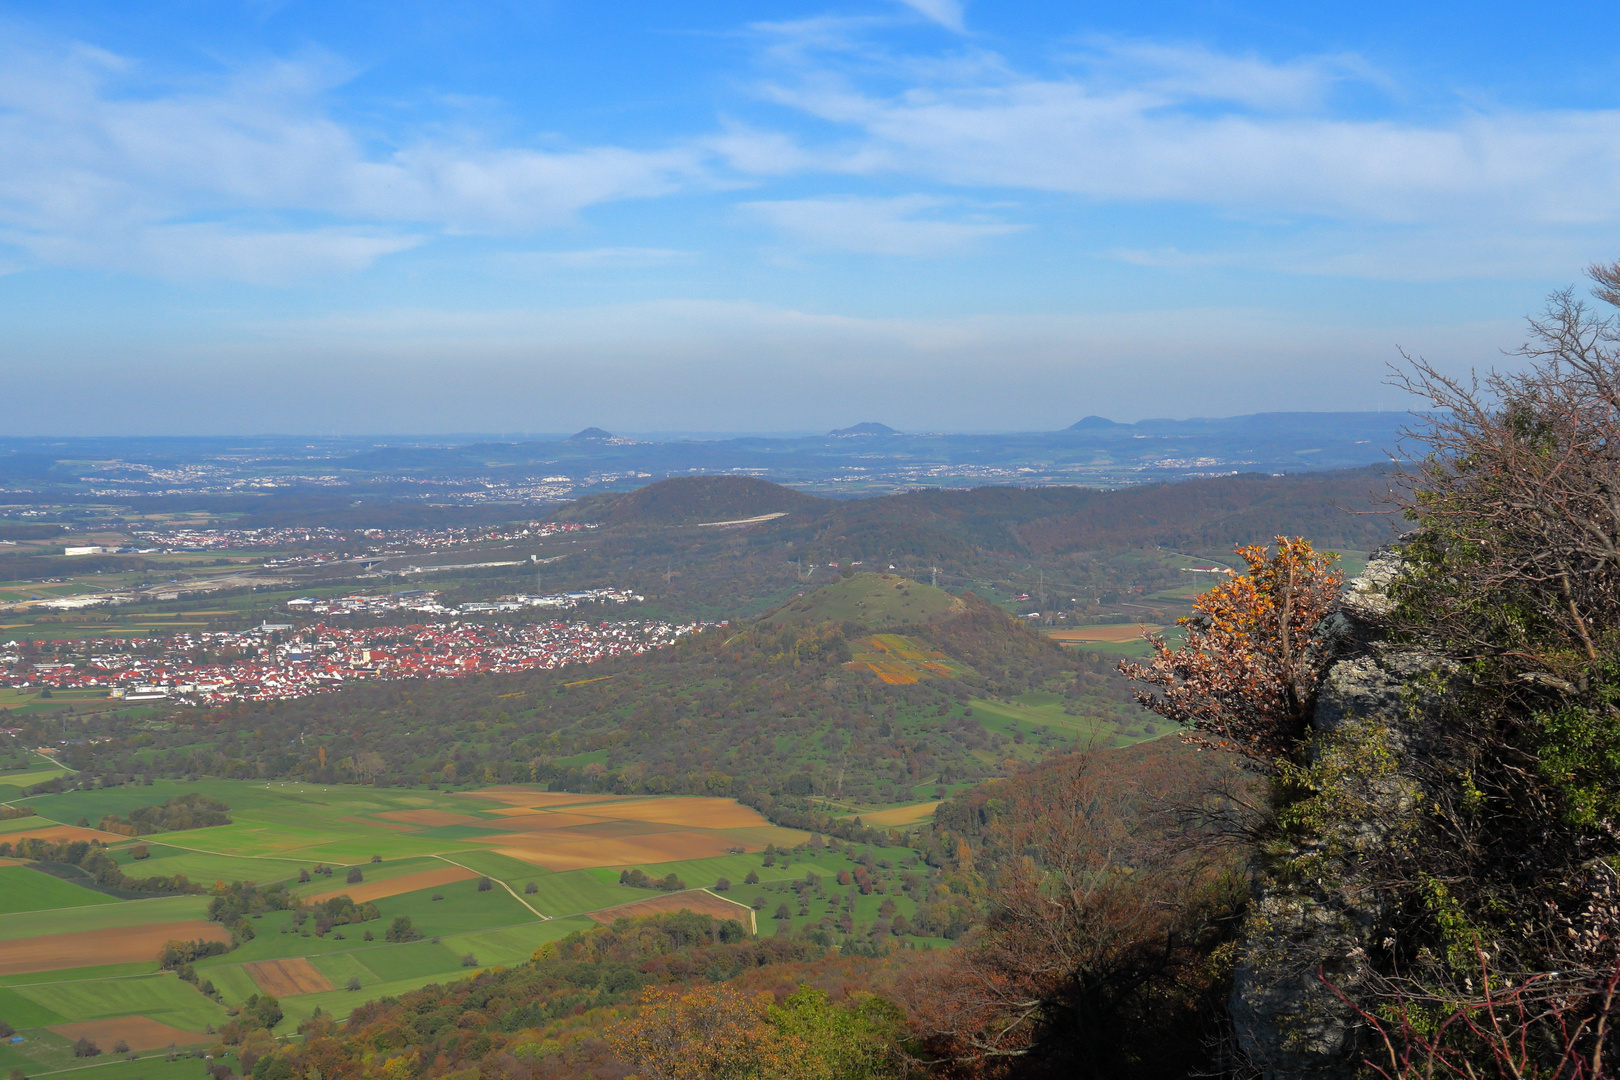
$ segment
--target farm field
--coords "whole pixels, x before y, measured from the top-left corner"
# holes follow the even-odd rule
[[[807,846],[808,834],[775,826],[730,798],[584,796],[514,787],[448,791],[246,781],[161,781],[12,800],[37,811],[21,829],[0,833],[0,841],[27,835],[98,836],[124,872],[139,877],[184,875],[194,882],[283,882],[306,905],[341,895],[375,905],[380,918],[321,927],[302,910],[267,910],[251,919],[252,938],[194,963],[197,985],[158,969],[157,953],[169,939],[231,941],[227,927],[207,920],[207,894],[120,900],[84,880],[53,877],[22,863],[0,864],[0,1018],[16,1028],[23,1041],[0,1044],[0,1071],[19,1067],[30,1076],[73,1068],[88,1080],[122,1080],[128,1061],[74,1059],[73,1040],[87,1037],[106,1050],[120,1040],[152,1068],[137,1074],[144,1080],[169,1076],[168,1046],[205,1048],[230,1007],[263,992],[278,997],[285,1015],[276,1032],[289,1033],[318,1008],[339,1018],[366,1000],[469,974],[481,967],[521,963],[543,944],[617,918],[688,907],[773,933],[779,923],[828,925],[832,910],[875,921],[884,898],[834,884],[855,869],[854,853]],[[188,793],[204,794],[229,805],[232,824],[131,838],[78,827]],[[655,880],[676,874],[679,892],[621,885],[620,874],[633,867]],[[765,910],[779,895],[796,901],[792,911]],[[896,895],[889,911],[911,912],[912,900]],[[386,933],[400,919],[410,920],[406,934]],[[917,820],[933,807],[901,808]],[[909,849],[894,849],[891,859],[911,858]]]
[[[1147,722],[1137,716],[1136,721],[1143,726],[1123,731],[1103,717],[1065,713],[1065,700],[1054,692],[1034,691],[1020,695],[1010,702],[973,698],[970,705],[988,729],[1044,728],[1060,733],[1085,745],[1127,745],[1157,736],[1163,732],[1146,730]]]

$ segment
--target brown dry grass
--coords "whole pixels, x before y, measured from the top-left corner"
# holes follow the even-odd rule
[[[1060,643],[1098,642],[1119,643],[1139,639],[1144,631],[1155,633],[1163,630],[1163,626],[1153,625],[1144,626],[1132,625],[1109,625],[1085,627],[1048,631],[1048,635],[1051,639]]]
[[[721,898],[705,890],[693,890],[685,892],[660,895],[590,913],[588,917],[603,925],[609,925],[617,919],[627,917],[632,918],[683,910],[710,915],[717,919],[734,919],[753,929],[753,911],[748,906]]]
[[[367,882],[332,889],[304,898],[309,902],[313,903],[344,895],[359,903],[429,888],[479,876],[476,872],[459,866],[449,865],[443,868],[405,875],[381,881]]]
[[[245,963],[244,968],[262,992],[278,998],[334,990],[333,984],[305,958],[292,958]]]
[[[443,810],[427,809],[402,810],[379,813],[375,817],[389,821],[429,827],[476,824],[481,824],[485,820],[472,816]]]
[[[51,1026],[48,1030],[74,1041],[82,1037],[91,1039],[105,1052],[110,1052],[118,1040],[126,1041],[132,1051],[148,1051],[166,1048],[171,1045],[185,1046],[207,1041],[210,1037],[201,1032],[178,1029],[143,1016],[123,1016],[112,1018],[77,1022]]]
[[[164,944],[170,940],[230,940],[230,933],[219,923],[197,920],[106,930],[98,930],[24,938],[0,942],[0,975],[130,962],[155,961]]]

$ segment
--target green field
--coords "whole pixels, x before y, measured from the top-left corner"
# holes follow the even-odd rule
[[[118,902],[104,905],[79,906],[65,909],[39,910],[0,915],[0,941],[51,934],[117,929],[148,924],[203,919],[207,909],[207,896],[184,895]]]
[[[72,1020],[81,1020],[138,1014],[187,1030],[200,1030],[209,1025],[224,1023],[226,1011],[169,972],[133,977],[13,986],[4,992],[23,997],[59,1016]]]
[[[1048,730],[1058,733],[1083,745],[1126,745],[1157,737],[1170,729],[1167,723],[1154,732],[1148,732],[1139,727],[1118,732],[1114,718],[1090,715],[1074,715],[1065,711],[1066,700],[1057,694],[1040,690],[1020,695],[1011,702],[972,698],[971,706],[985,728],[1006,732]],[[1152,717],[1132,712],[1132,723],[1152,722]]]
[[[0,866],[0,915],[23,912],[118,903],[113,898],[25,866]]]
[[[223,998],[223,1006],[171,973],[155,971],[155,960],[0,976],[0,1015],[23,1035],[23,1043],[0,1045],[0,1068],[20,1067],[31,1076],[81,1065],[51,1025],[139,1015],[199,1034],[223,1022],[227,1008],[262,990],[252,965],[260,961],[306,960],[334,989],[284,996],[281,1034],[290,1033],[318,1007],[340,1018],[366,1000],[464,976],[479,967],[520,964],[542,945],[594,924],[583,914],[661,895],[618,884],[619,866],[555,872],[491,849],[479,840],[511,845],[515,834],[492,828],[512,820],[502,802],[452,792],[249,781],[164,782],[42,795],[25,800],[47,822],[94,821],[192,791],[222,800],[231,808],[232,824],[121,841],[109,849],[127,872],[138,876],[184,874],[195,882],[246,880],[289,883],[299,897],[344,890],[349,866],[356,867],[381,918],[366,923],[339,925],[317,935],[314,919],[297,920],[293,911],[268,911],[251,919],[253,937],[223,954],[196,961],[196,973]],[[105,931],[204,918],[209,900],[204,894],[121,901],[22,866],[0,866],[0,941],[62,933]],[[783,859],[768,867],[759,853],[641,864],[655,878],[673,872],[697,889],[724,877],[735,883],[727,896],[746,905],[757,892],[775,902],[811,872],[823,882],[808,909],[787,920],[799,925],[827,918],[846,892],[833,884],[838,872],[854,868],[850,854],[818,850],[813,858]],[[416,874],[450,872],[459,866],[510,886],[520,900],[500,884],[481,892],[474,877],[387,894],[390,882]],[[724,844],[775,842],[804,835],[763,825],[714,830]],[[389,943],[384,934],[396,916],[408,916],[421,940]],[[884,898],[868,895],[845,907],[863,921],[872,920]],[[612,815],[609,803],[581,803],[568,810],[570,823],[580,814]],[[123,1072],[92,1064],[85,1075],[120,1080]],[[629,799],[621,823],[632,825],[644,800]],[[773,933],[776,924],[765,911],[760,929]],[[762,877],[758,887],[741,884],[751,872]],[[336,868],[332,874],[313,873],[320,862]],[[899,849],[884,856],[898,860],[911,854]],[[147,858],[134,859],[137,844],[147,848]],[[909,911],[910,899],[896,898],[900,911]],[[650,836],[668,828],[653,821]],[[260,980],[280,977],[259,969]]]

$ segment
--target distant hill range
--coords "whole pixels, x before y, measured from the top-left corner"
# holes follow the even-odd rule
[[[1319,543],[1366,551],[1389,539],[1400,522],[1386,504],[1394,483],[1386,469],[1361,469],[1277,476],[1252,473],[1102,491],[1084,488],[987,486],[968,490],[925,490],[890,496],[845,500],[821,499],[772,482],[743,477],[668,478],[628,493],[590,496],[560,510],[559,519],[598,522],[619,533],[761,519],[747,528],[771,533],[814,550],[836,550],[848,558],[965,557],[976,551],[1060,557],[1072,552],[1154,546],[1211,551],[1282,535],[1305,535]]]
[[[213,508],[252,517],[287,497],[345,506],[422,505],[425,483],[431,483],[435,504],[525,504],[635,488],[669,477],[728,474],[770,480],[813,494],[843,499],[929,488],[969,488],[987,485],[1117,487],[1249,473],[1298,474],[1387,463],[1397,453],[1401,430],[1415,421],[1404,413],[1261,413],[1228,418],[1148,419],[1128,424],[1090,415],[1059,431],[1000,433],[904,433],[872,420],[820,435],[713,438],[629,438],[592,426],[568,436],[501,440],[469,437],[370,439],[259,437],[248,439],[68,439],[0,438],[0,481],[18,501],[50,503],[128,495],[153,499],[152,513]],[[161,476],[190,465],[207,465],[206,480],[178,484]]]
[[[877,435],[896,435],[901,434],[897,430],[881,423],[873,422],[862,422],[846,428],[835,430],[829,433],[830,436],[839,437]]]

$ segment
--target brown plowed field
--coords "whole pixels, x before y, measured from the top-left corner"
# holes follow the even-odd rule
[[[3,834],[0,838],[14,844],[23,838],[34,837],[49,841],[73,840],[98,840],[105,844],[121,843],[130,839],[126,836],[88,828],[58,824],[45,824],[40,827],[31,827]]]
[[[495,851],[545,868],[558,871],[596,867],[669,862],[726,855],[737,843],[733,839],[716,834],[697,832],[672,832],[637,837],[564,839],[567,833],[510,834],[497,840],[484,840],[479,842],[499,845]]]
[[[547,792],[515,787],[493,787],[477,791],[458,793],[459,797],[486,799],[510,806],[523,808],[581,804],[616,800],[624,797],[613,795],[568,793],[564,792]]]
[[[676,797],[651,799],[590,808],[588,813],[598,817],[658,822],[700,828],[735,828],[770,824],[761,815],[731,799],[712,798]]]
[[[442,869],[431,870],[373,882],[366,882],[328,890],[305,898],[309,902],[318,902],[345,894],[359,903],[415,891],[479,876],[475,872],[459,866],[448,865]]]
[[[295,958],[262,961],[243,964],[244,968],[262,992],[278,998],[334,990],[334,985],[305,958]]]
[[[219,923],[198,920],[23,938],[0,942],[0,975],[140,961],[155,961],[164,944],[170,940],[230,940],[229,932]]]
[[[684,832],[689,829],[680,825],[628,820],[598,820],[593,822],[569,827],[558,831],[557,836],[565,838],[647,836],[663,833]]]
[[[695,890],[672,894],[664,894],[590,913],[588,917],[603,925],[609,925],[620,917],[638,917],[686,909],[701,914],[707,914],[717,919],[736,919],[752,930],[754,913],[749,907],[723,899],[705,890]]]
[[[519,816],[504,817],[499,820],[488,820],[481,823],[488,828],[504,832],[542,832],[603,823],[608,819],[598,816],[591,816],[575,813],[536,811]]]
[[[376,817],[395,822],[402,822],[421,826],[434,827],[456,825],[474,825],[484,823],[484,819],[444,810],[425,809],[382,812]]]
[[[127,1042],[132,1051],[146,1051],[162,1049],[170,1045],[185,1046],[205,1041],[211,1038],[203,1033],[175,1028],[143,1016],[123,1016],[114,1018],[76,1022],[52,1026],[48,1030],[74,1041],[82,1037],[88,1038],[97,1043],[103,1053],[111,1053],[115,1043],[121,1039]]]

